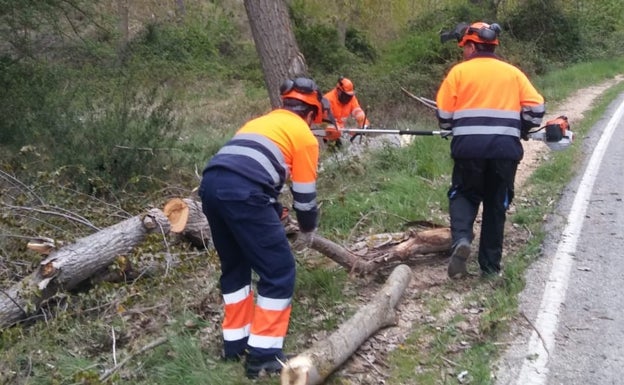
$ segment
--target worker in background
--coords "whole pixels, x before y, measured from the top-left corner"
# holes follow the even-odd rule
[[[209,162],[204,170],[199,192],[221,265],[220,284],[225,306],[223,323],[224,359],[236,361],[246,355],[245,367],[248,378],[257,378],[260,372],[276,373],[280,371],[286,358],[282,349],[289,323],[295,280],[295,260],[280,218],[282,209],[278,199],[283,186],[289,181],[300,232],[293,245],[294,249],[301,250],[311,245],[317,222],[316,186],[319,146],[310,129],[312,123],[320,123],[322,116],[322,94],[312,79],[302,77],[285,80],[280,89],[283,106],[244,124]],[[252,269],[259,276],[256,302],[252,286]]]
[[[344,77],[340,77],[335,88],[328,92],[324,96],[329,102],[331,107],[331,111],[336,122],[336,127],[338,133],[326,131],[326,138],[340,138],[341,134],[341,130],[345,129],[347,121],[351,116],[357,121],[357,128],[367,129],[370,124],[363,109],[362,109],[356,96],[354,86],[351,80]]]
[[[326,97],[323,97],[322,103],[323,105],[323,116],[321,124],[325,130],[325,134],[323,138],[324,143],[332,143],[339,148],[342,144],[341,139],[341,134],[337,127],[337,123],[331,109],[331,105],[329,101]]]
[[[544,99],[521,70],[505,62],[495,54],[501,29],[499,25],[477,22],[471,25],[462,23],[453,31],[441,35],[442,42],[455,38],[463,51],[463,61],[452,68],[442,83],[437,94],[437,116],[441,130],[452,130],[451,155],[454,161],[451,186],[448,192],[451,230],[453,246],[448,268],[448,277],[455,278],[467,275],[466,262],[471,253],[471,243],[473,239],[473,227],[481,202],[483,206],[478,259],[482,276],[494,276],[500,273],[506,212],[514,196],[514,183],[518,164],[523,156],[523,149],[520,139],[528,140],[528,132],[530,128],[539,126],[545,113]]]

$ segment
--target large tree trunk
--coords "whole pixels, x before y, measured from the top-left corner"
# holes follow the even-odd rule
[[[281,385],[311,385],[320,384],[355,352],[359,346],[378,330],[384,327],[396,324],[397,320],[395,309],[403,293],[411,280],[412,272],[408,266],[400,265],[395,268],[383,287],[367,305],[359,309],[357,313],[341,326],[326,339],[316,343],[309,349],[288,361],[282,370]]]
[[[281,106],[279,88],[284,79],[304,75],[308,72],[304,57],[299,51],[292,27],[286,3],[282,0],[245,0],[244,2],[256,49],[261,61],[266,85],[272,106],[277,107]]]
[[[166,235],[169,231],[169,222],[163,212],[157,209],[152,209],[146,215],[136,216],[83,238],[78,239],[75,243],[64,246],[57,250],[51,252],[47,258],[41,262],[37,270],[32,273],[23,280],[5,291],[0,292],[0,329],[10,326],[33,315],[37,312],[42,301],[49,298],[59,290],[71,290],[82,282],[113,263],[117,257],[127,254],[143,241],[147,233],[156,232]]]

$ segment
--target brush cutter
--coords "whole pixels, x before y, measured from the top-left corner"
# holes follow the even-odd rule
[[[522,138],[528,140],[543,141],[552,151],[559,151],[568,148],[572,143],[574,139],[574,133],[569,128],[568,118],[562,115],[553,120],[547,121],[545,125],[534,131],[527,131],[525,137],[524,132]],[[427,107],[433,109],[437,109],[436,101],[412,94],[404,88],[400,89],[410,97],[418,101]]]

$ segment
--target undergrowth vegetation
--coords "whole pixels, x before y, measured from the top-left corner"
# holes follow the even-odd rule
[[[0,115],[0,288],[7,288],[28,276],[42,259],[24,246],[27,240],[44,235],[64,244],[163,204],[171,196],[191,196],[204,164],[244,121],[270,109],[261,71],[240,1],[183,1],[184,11],[158,8],[151,2],[139,0],[126,45],[117,26],[116,8],[105,2],[0,0]],[[621,73],[624,6],[618,1],[501,1],[498,9],[468,1],[443,1],[426,8],[407,1],[288,1],[298,43],[307,59],[310,73],[325,90],[333,87],[339,74],[351,77],[374,128],[434,130],[436,123],[433,113],[402,94],[400,88],[432,98],[444,74],[461,57],[454,43],[440,44],[438,33],[460,22],[483,19],[503,25],[500,54],[529,73],[551,106],[576,90]],[[221,309],[216,254],[152,236],[140,247],[119,259],[107,272],[112,279],[86,282],[74,292],[62,292],[47,300],[34,318],[0,332],[0,383],[37,384],[248,384],[240,364],[219,362]],[[421,221],[447,226],[446,192],[450,179],[449,141],[435,137],[415,137],[410,145],[399,149],[388,145],[350,159],[324,151],[319,181],[320,233],[341,244],[350,242],[365,234],[402,231],[410,223]],[[473,279],[463,283],[469,307],[484,309],[476,336],[465,332],[465,315],[450,315],[443,328],[433,323],[420,323],[390,357],[393,384],[439,384],[442,357],[451,355],[458,368],[471,367],[472,384],[490,384],[490,362],[499,349],[492,343],[513,316],[524,270],[540,251],[542,218],[553,207],[536,204],[556,194],[570,177],[570,166],[580,154],[578,149],[554,156],[531,178],[532,187],[510,220],[533,234],[519,253],[506,260],[504,281],[490,285]],[[299,352],[354,313],[364,289],[379,282],[359,281],[312,253],[298,257],[298,277],[286,351]],[[450,303],[446,296],[427,296],[419,298],[430,316],[443,316]],[[126,276],[127,267],[147,262],[168,267],[165,271],[133,277]],[[594,113],[578,127],[579,137],[598,117]],[[103,379],[102,375],[128,356],[127,365]],[[162,341],[143,353],[141,348]],[[344,384],[339,377],[329,383]],[[450,285],[443,290],[458,291]]]

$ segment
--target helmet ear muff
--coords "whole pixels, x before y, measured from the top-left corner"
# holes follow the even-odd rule
[[[285,79],[280,86],[279,91],[280,91],[280,95],[283,95],[293,89],[294,85],[294,81],[291,79]]]
[[[344,76],[340,76],[337,82],[337,83],[339,90],[344,92],[344,83],[343,85]]]
[[[494,24],[487,26],[489,27],[484,27],[480,28],[476,31],[479,38],[486,42],[491,42],[497,39],[497,38],[501,31],[499,24],[495,23]]]

